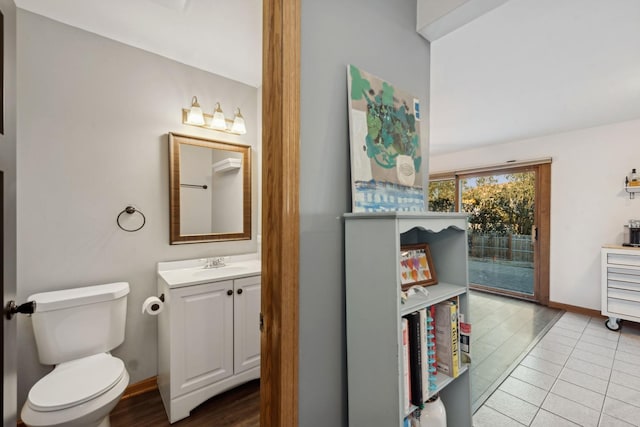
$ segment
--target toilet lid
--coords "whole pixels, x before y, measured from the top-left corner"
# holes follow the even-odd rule
[[[91,356],[57,365],[54,370],[36,383],[31,389],[28,396],[28,403],[33,409],[41,411],[52,411],[59,410],[74,406],[90,400],[112,388],[124,375],[124,363],[119,359],[105,353]]]

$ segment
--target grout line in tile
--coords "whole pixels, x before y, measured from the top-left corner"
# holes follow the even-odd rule
[[[529,353],[564,314],[564,311],[560,311],[554,318],[550,320],[548,324],[542,329],[534,339],[514,361],[507,369],[504,373],[500,375],[472,405],[472,413],[475,413],[498,388],[511,373]]]
[[[537,336],[535,342],[530,345],[525,351],[524,356],[519,357],[518,361],[514,365],[510,366],[508,372],[511,373],[518,365],[530,352],[549,331],[555,324],[559,320],[567,313],[561,312],[542,332]],[[566,368],[572,355],[578,351],[585,351],[574,347],[566,361],[562,364],[562,368],[557,375],[546,374],[555,377],[553,384],[550,389],[546,393],[542,402],[544,403],[551,393],[551,391],[556,385],[559,380],[560,373]],[[599,409],[598,426],[602,421],[604,412],[604,407],[608,394],[614,369],[611,367],[606,383],[606,387],[604,393],[604,398],[602,404]],[[484,403],[488,397],[492,394],[508,375],[505,375],[500,378],[490,387],[491,392],[485,392],[478,400]],[[620,331],[620,335],[616,343],[613,357],[615,361],[617,353],[629,353],[621,348],[621,340],[624,335]],[[582,339],[583,335],[589,335],[586,326],[579,334],[577,341],[578,343]],[[542,403],[538,407],[532,419],[532,423],[536,418],[542,409]],[[591,317],[587,323],[587,326],[596,321],[600,321],[601,319]],[[564,419],[570,422],[574,422],[556,413],[553,414],[556,416]],[[474,412],[482,405],[474,405],[473,413]],[[619,419],[613,415],[607,414],[607,416],[615,419]],[[517,398],[519,397],[510,394],[512,393],[505,392]],[[584,387],[577,385],[577,386],[590,390]],[[496,384],[497,382],[497,387],[493,388]],[[581,404],[579,401],[575,403]],[[574,401],[573,399],[568,399]]]
[[[611,377],[613,373],[613,366],[609,372],[609,377],[608,375],[607,383],[604,394],[604,398],[600,406],[599,410],[598,423],[599,426],[604,413],[604,406],[611,381]],[[566,361],[562,364],[562,368],[557,375],[551,375],[556,377],[550,389],[546,392],[545,397],[543,401],[547,399],[551,391],[558,381],[561,373],[564,369],[569,361],[574,352],[579,351],[584,351],[574,347],[572,351]],[[617,348],[620,346],[620,339],[616,343],[616,347],[614,351],[614,360],[616,354],[620,351],[622,351]],[[536,337],[539,338],[534,345],[528,350],[527,354],[534,348],[538,345],[540,340],[544,337],[544,335],[541,337]],[[534,419],[535,420],[539,413],[542,408],[542,404],[541,403],[532,419],[532,423]],[[579,338],[578,336],[577,342],[580,342],[580,340],[585,333],[586,328],[581,332]],[[574,422],[567,419],[557,414],[553,414],[570,422]],[[609,417],[616,418],[611,415],[608,415]],[[560,317],[564,316],[564,312]],[[523,356],[520,361],[525,358]],[[557,320],[559,319],[555,319],[554,324]],[[590,321],[594,319],[592,318]],[[579,386],[583,388],[585,387]],[[552,328],[547,328],[550,329]],[[578,403],[580,402],[575,402]]]

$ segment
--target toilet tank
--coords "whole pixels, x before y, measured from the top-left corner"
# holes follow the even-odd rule
[[[34,294],[27,299],[36,303],[36,308],[31,318],[40,362],[44,364],[56,364],[112,350],[124,341],[126,317],[127,296],[129,292],[129,284],[125,282],[99,285]]]

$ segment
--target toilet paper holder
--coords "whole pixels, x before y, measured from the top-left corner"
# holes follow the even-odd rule
[[[162,303],[166,302],[165,301],[165,297],[163,292],[158,298],[159,298]],[[157,310],[157,307],[153,307],[154,311]]]
[[[143,304],[142,311],[144,315],[145,311],[147,314],[156,315],[160,313],[163,309],[163,303],[165,302],[165,298],[164,293],[157,297],[151,297],[147,298]]]

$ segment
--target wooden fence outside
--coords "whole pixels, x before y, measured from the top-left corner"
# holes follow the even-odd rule
[[[530,235],[518,235],[510,234],[504,235],[496,234],[474,233],[469,233],[469,256],[479,258],[491,258],[497,260],[503,260],[523,262],[534,262],[532,239]]]

